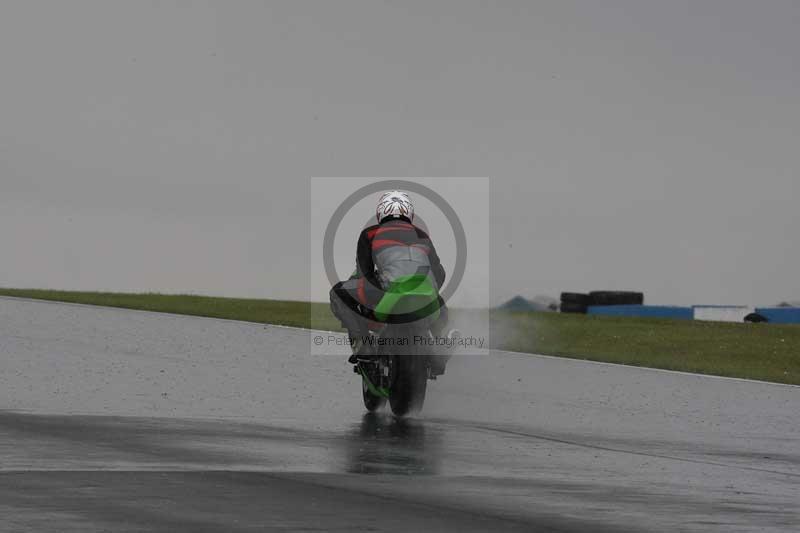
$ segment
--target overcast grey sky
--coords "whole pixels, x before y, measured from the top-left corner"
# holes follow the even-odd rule
[[[800,297],[798,230],[800,1],[467,2],[137,2],[54,0],[0,2],[0,264],[0,286],[173,291],[301,299],[308,291],[309,176],[488,176],[492,178],[491,233],[493,299],[570,290],[629,288],[644,290],[650,303],[770,303]]]

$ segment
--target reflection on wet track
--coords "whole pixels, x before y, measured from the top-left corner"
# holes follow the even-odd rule
[[[398,474],[411,475],[436,474],[441,460],[442,448],[442,440],[439,432],[427,430],[424,422],[420,420],[396,418],[388,414],[366,413],[358,425],[346,437],[348,456],[346,471],[350,473],[363,474]]]

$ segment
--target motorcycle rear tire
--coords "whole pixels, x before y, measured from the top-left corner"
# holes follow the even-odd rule
[[[389,402],[393,413],[397,416],[404,416],[410,413],[417,412],[422,409],[426,393],[428,375],[427,374],[427,356],[411,353],[403,353],[395,356],[394,363],[395,376],[389,395]]]

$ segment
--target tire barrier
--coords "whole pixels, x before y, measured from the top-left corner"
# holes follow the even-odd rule
[[[588,294],[590,306],[603,306],[626,305],[642,305],[644,301],[644,296],[642,292],[626,291],[593,291]]]
[[[588,306],[584,304],[565,302],[560,305],[560,312],[565,313],[578,313],[583,314],[587,313]]]
[[[589,306],[589,298],[588,294],[581,293],[567,292],[562,292],[560,298],[561,304],[579,304],[585,306]]]

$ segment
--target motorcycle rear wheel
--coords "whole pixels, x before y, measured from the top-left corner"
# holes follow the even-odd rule
[[[428,376],[428,356],[419,354],[416,350],[412,349],[400,350],[394,357],[392,370],[394,374],[389,394],[389,402],[393,413],[397,416],[404,416],[421,410],[425,399]]]

